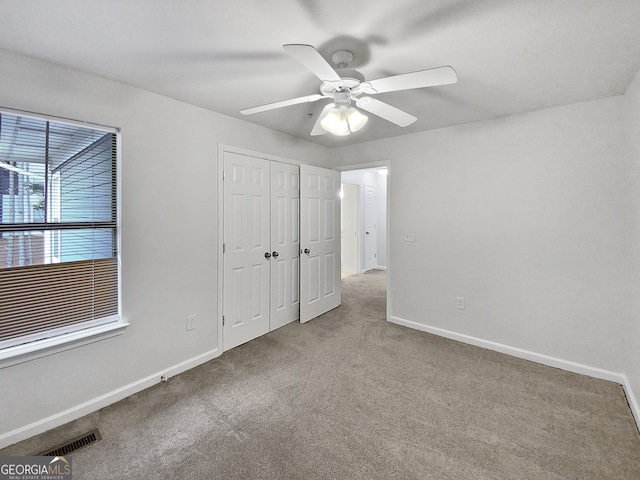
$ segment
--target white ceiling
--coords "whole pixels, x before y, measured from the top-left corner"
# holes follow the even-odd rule
[[[415,132],[624,93],[640,66],[640,0],[397,0],[381,2],[358,0],[0,0],[0,47],[106,77],[331,147]],[[357,68],[368,80],[445,65],[454,66],[459,76],[458,84],[376,95],[379,99],[413,114],[419,121],[404,129],[373,116],[363,130],[347,137],[308,136],[325,102],[297,105],[249,116],[238,113],[243,108],[317,93],[320,81],[281,48],[286,43],[307,43],[330,55],[331,45],[353,48],[362,65]]]

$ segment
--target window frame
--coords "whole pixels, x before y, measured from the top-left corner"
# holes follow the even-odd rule
[[[116,139],[116,153],[115,170],[116,181],[115,208],[116,214],[115,231],[117,275],[117,314],[100,320],[89,320],[80,324],[58,327],[48,330],[52,335],[15,345],[0,347],[0,369],[88,344],[121,335],[129,324],[123,319],[122,312],[121,223],[121,133],[119,128],[88,122],[75,120],[62,117],[13,109],[0,106],[0,113],[4,114],[20,116],[41,121],[46,121],[87,128],[91,128],[115,135]]]

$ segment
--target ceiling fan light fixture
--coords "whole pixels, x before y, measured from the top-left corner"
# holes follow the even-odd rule
[[[339,105],[341,106],[336,106],[332,107],[321,121],[321,126],[328,132],[338,136],[343,136],[348,135],[352,132],[350,132],[346,117],[346,106]]]
[[[358,131],[367,123],[368,117],[362,114],[356,109],[343,104],[332,107],[320,122],[321,126],[328,132],[338,136],[345,136]]]
[[[347,121],[351,132],[356,132],[360,130],[368,121],[368,117],[359,112],[356,108],[350,107],[347,113]]]

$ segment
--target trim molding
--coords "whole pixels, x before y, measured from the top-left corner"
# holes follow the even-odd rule
[[[624,379],[624,383],[622,385],[629,405],[636,422],[639,432],[640,430],[640,406],[633,392],[633,390],[627,376],[623,375]]]
[[[506,354],[545,365],[580,374],[617,383],[622,385],[637,426],[640,430],[640,407],[626,375],[619,373],[545,355],[522,349],[447,330],[422,324],[395,316],[390,316],[388,320],[392,323],[457,341]]]
[[[122,334],[129,323],[118,320],[117,322],[113,322],[67,333],[58,335],[29,343],[3,349],[0,353],[0,369],[4,368],[58,353],[81,346],[111,338]]]
[[[181,373],[220,356],[221,351],[217,348],[162,370],[107,393],[94,398],[53,415],[0,435],[0,449],[62,425],[76,419],[105,407],[154,385],[160,382],[162,376],[169,378]]]

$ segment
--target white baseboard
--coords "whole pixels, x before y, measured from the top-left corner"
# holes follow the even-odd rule
[[[619,373],[545,355],[514,347],[431,326],[425,325],[395,316],[391,316],[389,321],[396,324],[476,346],[484,348],[527,360],[568,371],[618,383],[623,386],[629,404],[637,425],[640,430],[640,409],[626,375]]]
[[[381,266],[379,265],[374,268],[377,270],[381,270],[386,271],[387,269],[387,267],[385,266]]]
[[[623,386],[627,399],[628,403],[633,414],[638,428],[640,431],[640,406],[637,399],[634,394],[630,384],[625,374]]]
[[[0,435],[0,449],[57,427],[107,406],[154,385],[160,382],[162,376],[169,378],[202,364],[219,356],[221,353],[217,348],[138,380],[122,387],[97,397],[58,413]]]

